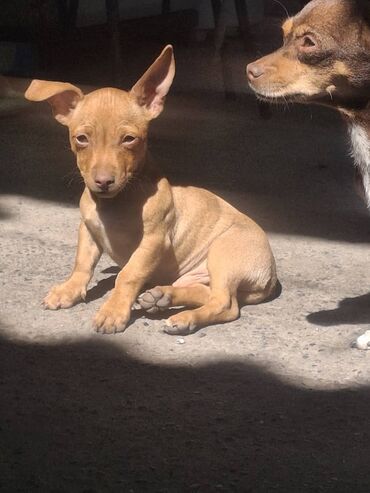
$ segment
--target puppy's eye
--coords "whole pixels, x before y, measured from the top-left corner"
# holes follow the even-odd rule
[[[87,135],[83,134],[79,134],[75,136],[75,138],[76,144],[80,147],[86,147],[89,143],[89,141]]]
[[[135,136],[130,134],[127,134],[121,138],[121,144],[127,147],[131,147],[138,141],[138,137]]]

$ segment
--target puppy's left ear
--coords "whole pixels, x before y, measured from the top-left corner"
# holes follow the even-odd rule
[[[34,79],[31,83],[25,93],[25,98],[32,101],[46,101],[51,105],[55,119],[64,125],[68,125],[74,110],[77,104],[84,96],[81,90],[77,87],[69,83],[48,81]]]
[[[163,110],[165,98],[172,84],[175,73],[175,62],[173,52],[173,46],[167,45],[163,50],[161,54],[132,88],[130,94],[140,106],[144,107],[148,112],[150,118],[156,118]]]

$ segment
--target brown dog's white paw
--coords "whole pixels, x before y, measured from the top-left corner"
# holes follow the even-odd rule
[[[94,318],[93,324],[96,332],[104,334],[114,334],[125,330],[130,317],[130,313],[127,313],[126,309],[122,308],[122,304],[118,306],[108,300],[100,309],[97,313]]]
[[[370,350],[370,329],[363,334],[358,337],[352,344],[351,347],[358,349],[365,350]]]
[[[69,308],[71,307],[80,301],[85,299],[86,295],[86,287],[82,287],[68,282],[52,287],[48,294],[44,299],[42,305],[45,309],[56,310],[62,308]]]
[[[171,298],[169,294],[164,292],[160,287],[156,287],[146,291],[139,296],[137,300],[141,308],[149,313],[156,313],[159,311],[167,309],[171,306]]]

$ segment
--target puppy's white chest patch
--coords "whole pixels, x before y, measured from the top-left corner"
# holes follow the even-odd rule
[[[370,210],[370,138],[364,127],[358,124],[352,124],[349,128],[350,138],[351,136],[352,154],[355,164],[362,176],[363,184],[367,206]]]

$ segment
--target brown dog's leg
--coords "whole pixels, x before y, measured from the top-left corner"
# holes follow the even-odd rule
[[[149,313],[155,313],[161,310],[176,306],[187,306],[196,307],[201,306],[208,302],[210,293],[210,289],[208,286],[201,284],[195,284],[193,285],[184,287],[166,286],[158,286],[149,290],[148,290],[140,295],[137,300],[141,307]]]
[[[44,299],[43,304],[45,308],[55,310],[61,308],[68,308],[72,306],[82,299],[85,299],[87,286],[92,276],[95,267],[101,255],[101,251],[94,241],[84,223],[81,223],[79,228],[78,245],[74,269],[69,279],[63,283],[52,287],[48,294]]]

